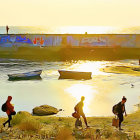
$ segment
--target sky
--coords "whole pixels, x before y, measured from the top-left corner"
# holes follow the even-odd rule
[[[120,27],[135,26],[139,26],[140,24],[140,12],[139,8],[140,4],[140,0],[0,0],[0,26],[10,25],[11,26],[46,26],[50,27],[61,26],[111,26]]]

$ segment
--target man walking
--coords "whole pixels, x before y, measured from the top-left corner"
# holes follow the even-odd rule
[[[116,108],[118,119],[119,117],[119,130],[123,130],[121,127],[121,123],[122,123],[124,119],[123,115],[125,112],[125,116],[127,116],[125,108],[125,104],[127,100],[125,96],[123,96],[122,101],[117,104],[117,108]]]
[[[76,108],[74,108],[76,113],[78,114],[79,118],[78,118],[79,120],[80,116],[82,116],[86,125],[86,127],[89,127],[87,123],[87,120],[85,115],[83,111],[84,102],[85,98],[83,95],[81,98],[81,101],[74,107]]]

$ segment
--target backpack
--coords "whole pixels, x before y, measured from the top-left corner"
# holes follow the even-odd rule
[[[112,107],[112,112],[116,115],[118,112],[117,108],[117,104]]]
[[[7,107],[6,102],[2,105],[1,109],[4,113],[5,112],[7,111]]]

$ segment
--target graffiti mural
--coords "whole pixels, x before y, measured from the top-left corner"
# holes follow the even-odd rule
[[[44,41],[43,37],[35,37],[34,41],[33,39],[33,44],[35,45],[39,45],[43,46],[44,45]]]
[[[0,36],[0,44],[6,43],[10,41],[10,35],[6,36]]]
[[[78,45],[83,46],[106,46],[107,44],[107,42],[105,38],[101,37],[85,37],[87,38],[83,38],[80,40],[80,44]]]
[[[48,36],[47,38],[46,36],[45,43],[44,41],[45,46],[53,46],[53,37],[52,36]]]
[[[26,34],[18,35],[11,34],[13,35],[0,35],[0,47],[7,47],[18,46],[16,47],[25,46],[23,47],[29,46],[38,47],[36,46],[49,47],[56,47],[60,46],[61,47],[140,47],[140,35],[130,34],[88,34],[76,34],[53,34],[54,35],[48,34],[44,35],[38,34]]]
[[[21,37],[23,36],[16,36],[16,38],[15,42],[26,43],[32,44],[32,41],[28,38],[25,36]]]
[[[107,46],[107,37],[76,37],[68,36],[67,41],[69,46]]]

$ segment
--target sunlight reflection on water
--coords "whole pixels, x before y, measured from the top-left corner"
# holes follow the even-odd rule
[[[123,74],[117,74],[101,72],[99,69],[109,65],[138,65],[136,60],[112,61],[113,62],[105,61],[85,61],[63,62],[36,62],[9,60],[4,60],[0,62],[0,79],[1,77],[0,83],[1,87],[0,92],[1,97],[0,99],[1,105],[9,95],[13,96],[13,100],[12,102],[15,106],[16,111],[25,110],[32,112],[32,109],[36,106],[47,104],[55,107],[64,109],[64,112],[59,113],[58,116],[71,116],[71,114],[74,110],[74,106],[80,101],[81,96],[85,96],[85,103],[84,110],[87,116],[105,116],[112,115],[112,106],[121,100],[124,95],[128,98],[126,105],[128,112],[133,112],[133,105],[139,102],[139,95],[140,77],[136,76],[131,76]],[[88,71],[92,72],[92,80],[78,80],[66,79],[58,80],[59,76],[58,69],[74,70],[81,71]],[[42,69],[43,71],[41,75],[42,79],[43,80],[14,81],[16,82],[8,81],[7,74],[27,72],[28,71],[37,70]],[[135,84],[135,88],[131,88],[131,83]],[[1,116],[5,114],[1,112]]]

